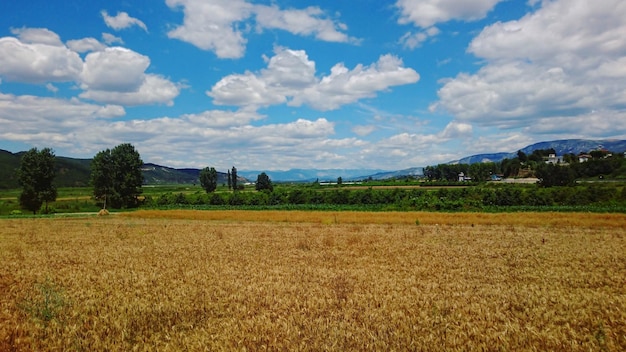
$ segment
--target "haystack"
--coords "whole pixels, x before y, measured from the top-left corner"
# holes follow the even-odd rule
[[[98,212],[98,216],[106,216],[110,214],[108,210],[104,209],[102,209]]]

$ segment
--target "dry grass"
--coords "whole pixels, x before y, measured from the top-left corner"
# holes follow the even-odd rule
[[[30,351],[35,350],[159,350],[163,351],[236,350],[518,350],[618,351],[626,349],[626,231],[621,215],[521,214],[510,218],[486,214],[356,213],[232,212],[167,213],[137,212],[129,216],[53,219],[16,219],[0,221],[0,350]]]
[[[345,211],[332,212],[326,211],[258,211],[232,210],[199,211],[195,210],[141,210],[136,212],[120,213],[121,216],[146,219],[152,218],[169,219],[207,220],[229,222],[251,221],[256,222],[318,223],[327,224],[415,224],[417,219],[421,225],[513,225],[539,227],[608,227],[626,229],[626,214],[618,213],[567,213],[551,212],[489,213],[449,213],[427,212],[367,212]]]

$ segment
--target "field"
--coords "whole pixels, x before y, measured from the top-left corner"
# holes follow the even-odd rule
[[[474,350],[517,351],[521,350],[614,351],[626,350],[626,214],[556,213],[415,213],[234,211],[140,211],[100,217],[0,219],[0,351],[66,350],[79,351],[113,350],[120,351],[279,350],[342,351],[351,350]]]

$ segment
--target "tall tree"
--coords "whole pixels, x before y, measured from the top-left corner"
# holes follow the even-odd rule
[[[131,144],[125,143],[117,146],[111,150],[107,149],[98,153],[94,158],[91,165],[91,182],[94,189],[94,197],[103,201],[105,208],[108,203],[112,208],[135,207],[139,204],[138,197],[142,192],[143,175],[141,169],[143,163],[139,154]]]
[[[206,167],[201,170],[199,176],[201,185],[204,190],[208,193],[216,191],[218,177],[216,169],[212,167]]]
[[[232,186],[232,178],[230,170],[227,171],[228,181],[228,189],[231,190]]]
[[[237,170],[233,165],[231,172],[231,180],[233,192],[237,190]]]
[[[36,148],[32,148],[23,155],[18,172],[18,181],[23,189],[19,199],[20,203],[22,207],[31,211],[35,214],[40,210],[42,204],[45,202],[45,212],[48,213],[48,203],[56,200],[57,194],[57,188],[52,184],[56,175],[54,167],[55,163],[55,156],[53,151],[49,148],[45,148],[40,151]]]
[[[271,181],[268,175],[264,172],[263,172],[257,176],[257,179],[255,187],[256,190],[259,191],[268,190],[266,191],[272,192],[273,190],[273,186]]]

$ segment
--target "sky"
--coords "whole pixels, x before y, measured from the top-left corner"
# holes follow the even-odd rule
[[[479,153],[513,152],[535,142],[573,138],[626,140],[626,1],[618,0],[322,0],[314,2],[299,0],[63,0],[0,1],[0,148],[13,152],[49,146],[59,156],[88,158],[122,143],[132,143],[144,161],[177,168],[212,166],[221,172],[235,166],[241,170],[286,170],[295,168],[396,170],[442,163]]]

